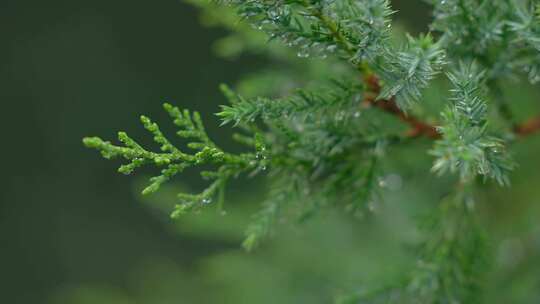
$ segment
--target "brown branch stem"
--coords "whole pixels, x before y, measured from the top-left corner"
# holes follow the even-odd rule
[[[365,82],[369,90],[373,95],[366,97],[363,104],[372,107],[376,107],[400,119],[401,121],[410,126],[410,129],[406,132],[405,137],[412,138],[424,137],[433,140],[441,138],[441,134],[437,131],[436,126],[430,124],[402,111],[397,105],[394,98],[386,100],[376,100],[381,91],[381,87],[378,78],[372,74],[365,77]],[[513,133],[520,137],[525,137],[538,132],[540,133],[540,115],[517,125],[513,128]]]
[[[515,126],[513,130],[515,134],[521,137],[523,137],[528,136],[540,131],[540,116],[536,116],[522,123]]]
[[[436,127],[420,120],[412,115],[407,114],[400,109],[397,105],[394,98],[387,100],[376,100],[377,96],[380,94],[381,88],[378,78],[372,74],[366,77],[365,81],[368,87],[369,91],[375,95],[367,97],[364,101],[364,104],[378,108],[386,112],[399,118],[403,122],[411,127],[404,136],[409,138],[426,137],[432,139],[437,139],[441,137],[440,133],[436,131]]]

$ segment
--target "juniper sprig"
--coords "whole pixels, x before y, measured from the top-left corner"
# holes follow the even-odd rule
[[[443,201],[424,232],[425,239],[419,244],[419,263],[411,277],[378,291],[342,298],[345,303],[477,303],[481,293],[478,282],[485,273],[483,261],[486,257],[482,227],[475,220],[473,192],[479,177],[503,185],[510,185],[510,173],[517,167],[510,154],[510,142],[540,130],[540,119],[536,117],[522,123],[515,123],[507,103],[498,94],[500,82],[526,75],[532,83],[540,79],[540,6],[535,1],[519,0],[427,0],[433,7],[432,33],[407,36],[404,43],[397,43],[392,25],[393,10],[388,0],[226,0],[208,3],[202,0],[190,0],[208,13],[219,7],[219,14],[210,14],[218,23],[236,32],[233,40],[249,49],[275,48],[270,57],[296,69],[312,69],[323,59],[329,61],[322,79],[292,79],[309,73],[288,74],[287,83],[312,83],[302,88],[286,89],[278,88],[272,96],[243,96],[226,86],[221,88],[229,104],[223,105],[217,115],[223,125],[239,130],[232,138],[249,150],[244,153],[227,153],[210,139],[198,113],[179,109],[168,104],[164,106],[178,128],[177,136],[189,140],[187,152],[173,144],[149,118],[142,116],[140,120],[162,150],[154,153],[143,147],[125,133],[119,133],[120,146],[96,137],[84,138],[85,146],[99,150],[105,158],[122,158],[128,161],[118,171],[129,175],[141,166],[152,165],[161,168],[161,173],[151,179],[143,194],[157,192],[161,185],[191,167],[213,168],[201,172],[201,177],[209,181],[208,187],[198,194],[181,193],[173,217],[201,208],[214,199],[223,206],[225,189],[232,178],[264,176],[269,190],[262,207],[247,230],[243,246],[250,251],[274,230],[274,224],[287,214],[303,221],[323,208],[338,206],[357,214],[368,212],[378,190],[377,181],[384,173],[384,161],[395,156],[391,151],[394,146],[414,145],[419,142],[434,141],[429,154],[435,158],[432,171],[438,175],[457,174],[455,193]],[[430,101],[423,92],[436,82],[452,86],[440,115],[432,115],[423,110]],[[272,92],[272,86],[259,78],[257,83]],[[262,44],[259,31],[265,33],[269,44]],[[494,128],[492,122],[502,117],[507,118]],[[291,53],[304,60],[300,65]],[[276,67],[275,75],[286,74]],[[235,25],[237,21],[253,26]],[[231,11],[237,15],[233,22]]]

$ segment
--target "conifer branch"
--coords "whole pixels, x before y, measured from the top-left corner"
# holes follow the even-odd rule
[[[323,26],[327,28],[338,44],[346,51],[348,55],[352,57],[354,54],[354,50],[345,36],[341,32],[337,24],[331,19],[328,16],[324,15],[322,10],[320,6],[314,6],[307,0],[303,0],[302,3],[303,6],[309,9],[310,13],[320,21]]]
[[[385,112],[395,116],[402,121],[410,126],[410,130],[404,136],[409,138],[424,137],[431,139],[436,139],[440,138],[440,134],[437,131],[436,127],[420,120],[412,115],[406,113],[398,107],[394,97],[388,99],[376,100],[381,91],[381,87],[378,78],[372,74],[365,78],[365,82],[369,89],[374,95],[368,97],[364,100],[364,104],[368,106],[373,106],[378,108]]]
[[[131,174],[137,169],[145,165],[153,164],[158,167],[163,168],[160,175],[151,178],[150,183],[141,193],[147,195],[156,192],[165,183],[188,168],[204,165],[208,165],[216,167],[215,171],[202,171],[201,175],[205,180],[213,180],[206,189],[197,194],[179,193],[178,198],[183,203],[176,205],[171,217],[177,217],[189,211],[203,207],[217,197],[220,208],[223,203],[223,192],[226,184],[230,178],[246,171],[255,169],[263,163],[254,153],[238,154],[227,153],[215,145],[206,132],[199,113],[183,110],[166,103],[164,108],[180,130],[176,133],[179,137],[190,140],[187,147],[197,152],[191,154],[181,151],[162,133],[158,125],[145,116],[141,116],[140,120],[146,130],[152,134],[155,142],[160,145],[161,152],[152,152],[141,146],[124,132],[118,132],[118,139],[123,145],[115,145],[98,137],[87,137],[82,140],[87,147],[99,150],[105,159],[123,158],[129,162],[118,169],[119,172],[127,175]]]
[[[241,175],[264,175],[271,186],[262,208],[248,228],[243,246],[250,251],[271,234],[276,222],[292,212],[302,221],[326,206],[340,206],[355,213],[369,210],[384,159],[388,143],[408,143],[409,139],[424,138],[435,141],[430,154],[436,158],[431,171],[437,174],[456,173],[459,177],[459,188],[443,202],[427,228],[425,238],[419,249],[420,262],[410,280],[365,297],[346,299],[344,303],[356,303],[366,299],[372,303],[396,303],[395,289],[402,303],[476,303],[484,248],[482,233],[474,218],[471,195],[464,187],[472,187],[477,177],[494,180],[501,185],[509,185],[509,173],[515,167],[503,133],[490,128],[492,118],[504,118],[509,126],[514,120],[496,85],[491,90],[497,99],[499,115],[488,115],[485,85],[525,71],[531,82],[540,81],[540,6],[531,1],[489,0],[425,0],[434,6],[434,21],[430,28],[442,34],[436,41],[431,35],[407,36],[407,42],[397,48],[390,42],[391,14],[390,0],[220,0],[235,8],[238,15],[259,30],[295,49],[299,57],[333,57],[350,63],[361,72],[363,79],[359,84],[357,72],[350,67],[330,85],[319,85],[314,89],[299,89],[290,95],[279,92],[279,98],[256,97],[244,98],[226,87],[221,87],[228,102],[217,115],[222,123],[242,130],[232,138],[247,146],[249,152],[237,154],[224,151],[209,138],[198,113],[179,109],[166,104],[165,108],[179,129],[178,136],[189,141],[186,147],[195,151],[185,152],[174,145],[148,117],[141,117],[141,121],[162,150],[157,153],[143,147],[125,133],[119,133],[120,146],[95,137],[83,139],[87,147],[98,149],[105,158],[122,158],[129,161],[118,170],[127,175],[143,165],[156,165],[162,172],[152,179],[143,194],[154,193],[164,183],[189,168],[212,167],[211,171],[202,171],[201,175],[210,184],[199,194],[179,193],[180,203],[172,213],[173,218],[202,207],[217,197],[221,206],[227,182]],[[418,103],[432,80],[447,67],[453,71],[447,74],[453,88],[439,123],[430,123],[406,111]],[[540,131],[540,116],[513,126],[512,132],[521,138]],[[397,134],[395,124],[387,124],[386,113],[409,127],[404,134]],[[288,54],[281,59],[292,61]]]
[[[509,185],[508,173],[516,167],[506,148],[506,141],[491,133],[488,127],[487,104],[484,99],[485,77],[485,71],[479,71],[477,64],[466,64],[461,62],[458,69],[447,75],[453,86],[450,102],[442,114],[443,122],[439,129],[442,135],[441,139],[436,141],[434,147],[430,152],[436,159],[431,170],[439,175],[449,172],[459,174],[462,183],[467,183],[479,175],[485,179],[490,178],[495,180],[501,185]]]
[[[488,245],[482,228],[479,224],[475,212],[475,203],[470,192],[470,185],[464,185],[460,183],[456,193],[444,198],[434,211],[425,218],[418,226],[418,230],[423,236],[421,241],[416,247],[418,258],[417,262],[410,274],[391,282],[350,295],[343,296],[337,299],[336,304],[379,303],[411,304],[426,303],[478,303],[482,296],[481,287],[489,265]]]
[[[420,227],[422,232],[426,233],[425,240],[419,245],[419,261],[405,289],[405,298],[410,299],[404,303],[478,303],[482,295],[481,288],[488,264],[487,243],[482,230],[476,219],[473,197],[463,189],[459,189],[457,195],[443,199],[437,211],[424,225]]]
[[[378,78],[375,75],[371,74],[364,78],[366,84],[373,95],[367,97],[364,101],[364,105],[376,107],[389,114],[395,116],[402,121],[410,126],[410,130],[405,135],[405,137],[410,138],[424,137],[433,140],[440,139],[441,135],[437,130],[436,126],[423,121],[412,115],[405,112],[398,107],[395,101],[395,98],[377,100],[376,96],[380,94],[381,89]],[[513,133],[521,137],[525,137],[540,132],[540,115],[539,115],[514,126]]]

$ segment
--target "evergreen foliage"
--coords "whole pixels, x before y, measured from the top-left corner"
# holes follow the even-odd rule
[[[435,147],[430,153],[437,158],[432,170],[442,175],[448,171],[453,172],[458,171],[462,182],[469,182],[477,175],[495,179],[501,185],[509,185],[508,174],[514,167],[511,159],[506,151],[504,141],[488,133],[487,118],[487,106],[482,96],[482,79],[485,73],[478,73],[476,65],[472,64],[466,65],[461,63],[460,70],[453,73],[447,74],[454,88],[452,90],[451,103],[442,114],[443,124],[439,129],[444,136],[435,143]]]
[[[432,170],[439,175],[457,173],[457,186],[421,228],[425,239],[418,246],[419,263],[412,275],[387,287],[340,298],[339,303],[479,303],[481,299],[481,279],[487,269],[489,256],[482,228],[476,221],[473,190],[480,176],[486,183],[491,179],[502,185],[510,185],[509,174],[516,166],[509,152],[509,142],[536,131],[531,125],[516,123],[505,101],[498,96],[500,80],[517,79],[525,73],[532,82],[539,80],[540,56],[540,6],[533,1],[428,0],[433,7],[432,33],[406,37],[404,44],[395,43],[391,17],[395,14],[388,0],[231,0],[214,3],[192,0],[219,24],[238,31],[232,41],[248,51],[261,50],[259,30],[265,33],[269,40],[279,40],[281,44],[269,43],[267,52],[293,66],[299,62],[291,53],[311,64],[326,59],[327,64],[341,68],[342,73],[316,80],[316,84],[284,91],[278,88],[273,96],[243,96],[223,84],[221,88],[228,102],[217,115],[223,125],[232,126],[240,131],[232,137],[249,151],[244,153],[228,153],[212,141],[205,130],[199,114],[164,104],[165,109],[179,129],[177,136],[189,140],[186,152],[174,145],[149,118],[142,116],[140,121],[160,146],[160,152],[151,152],[122,132],[117,136],[122,145],[116,145],[96,137],[84,138],[85,145],[100,151],[105,158],[123,158],[129,162],[118,170],[126,175],[146,164],[161,168],[161,173],[151,179],[143,194],[155,193],[162,184],[191,167],[203,167],[201,177],[209,182],[208,187],[198,194],[181,193],[172,218],[204,207],[214,200],[222,211],[225,189],[230,180],[242,176],[265,176],[270,189],[261,209],[247,229],[244,247],[250,251],[273,231],[276,222],[290,213],[301,222],[328,206],[339,206],[359,216],[374,210],[373,202],[384,171],[382,163],[393,156],[390,151],[393,147],[435,140],[429,153],[435,158]],[[440,75],[445,71],[452,89],[437,122],[423,108],[430,100],[425,100],[424,89],[445,81]],[[228,7],[232,8],[243,22],[250,23],[256,31],[243,25],[235,26]],[[297,83],[293,73],[275,76],[287,83]],[[494,128],[491,121],[504,119],[502,127]],[[251,80],[263,83],[262,73]],[[211,15],[216,10],[223,13]]]

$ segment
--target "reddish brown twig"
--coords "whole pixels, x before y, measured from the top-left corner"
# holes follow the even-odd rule
[[[374,95],[369,95],[364,101],[364,105],[376,107],[388,113],[398,117],[401,121],[409,125],[410,127],[405,136],[410,138],[423,137],[431,139],[437,139],[441,138],[441,134],[437,132],[436,127],[402,111],[397,105],[394,98],[387,100],[376,100],[381,91],[381,87],[378,78],[374,75],[370,75],[365,78],[365,82],[369,90]],[[525,137],[536,133],[540,133],[540,116],[537,116],[517,125],[513,128],[513,132],[520,137]]]
[[[540,131],[540,116],[538,116],[530,119],[522,123],[515,126],[514,128],[514,132],[516,135],[524,137]]]
[[[367,105],[376,107],[388,113],[396,116],[403,122],[409,125],[411,128],[405,135],[410,138],[422,137],[423,136],[432,139],[437,139],[441,137],[440,133],[438,133],[435,127],[418,119],[417,118],[402,111],[397,105],[394,98],[387,100],[375,100],[380,93],[381,87],[376,76],[370,75],[365,80],[370,92],[372,92],[374,96],[369,96],[363,101]]]

